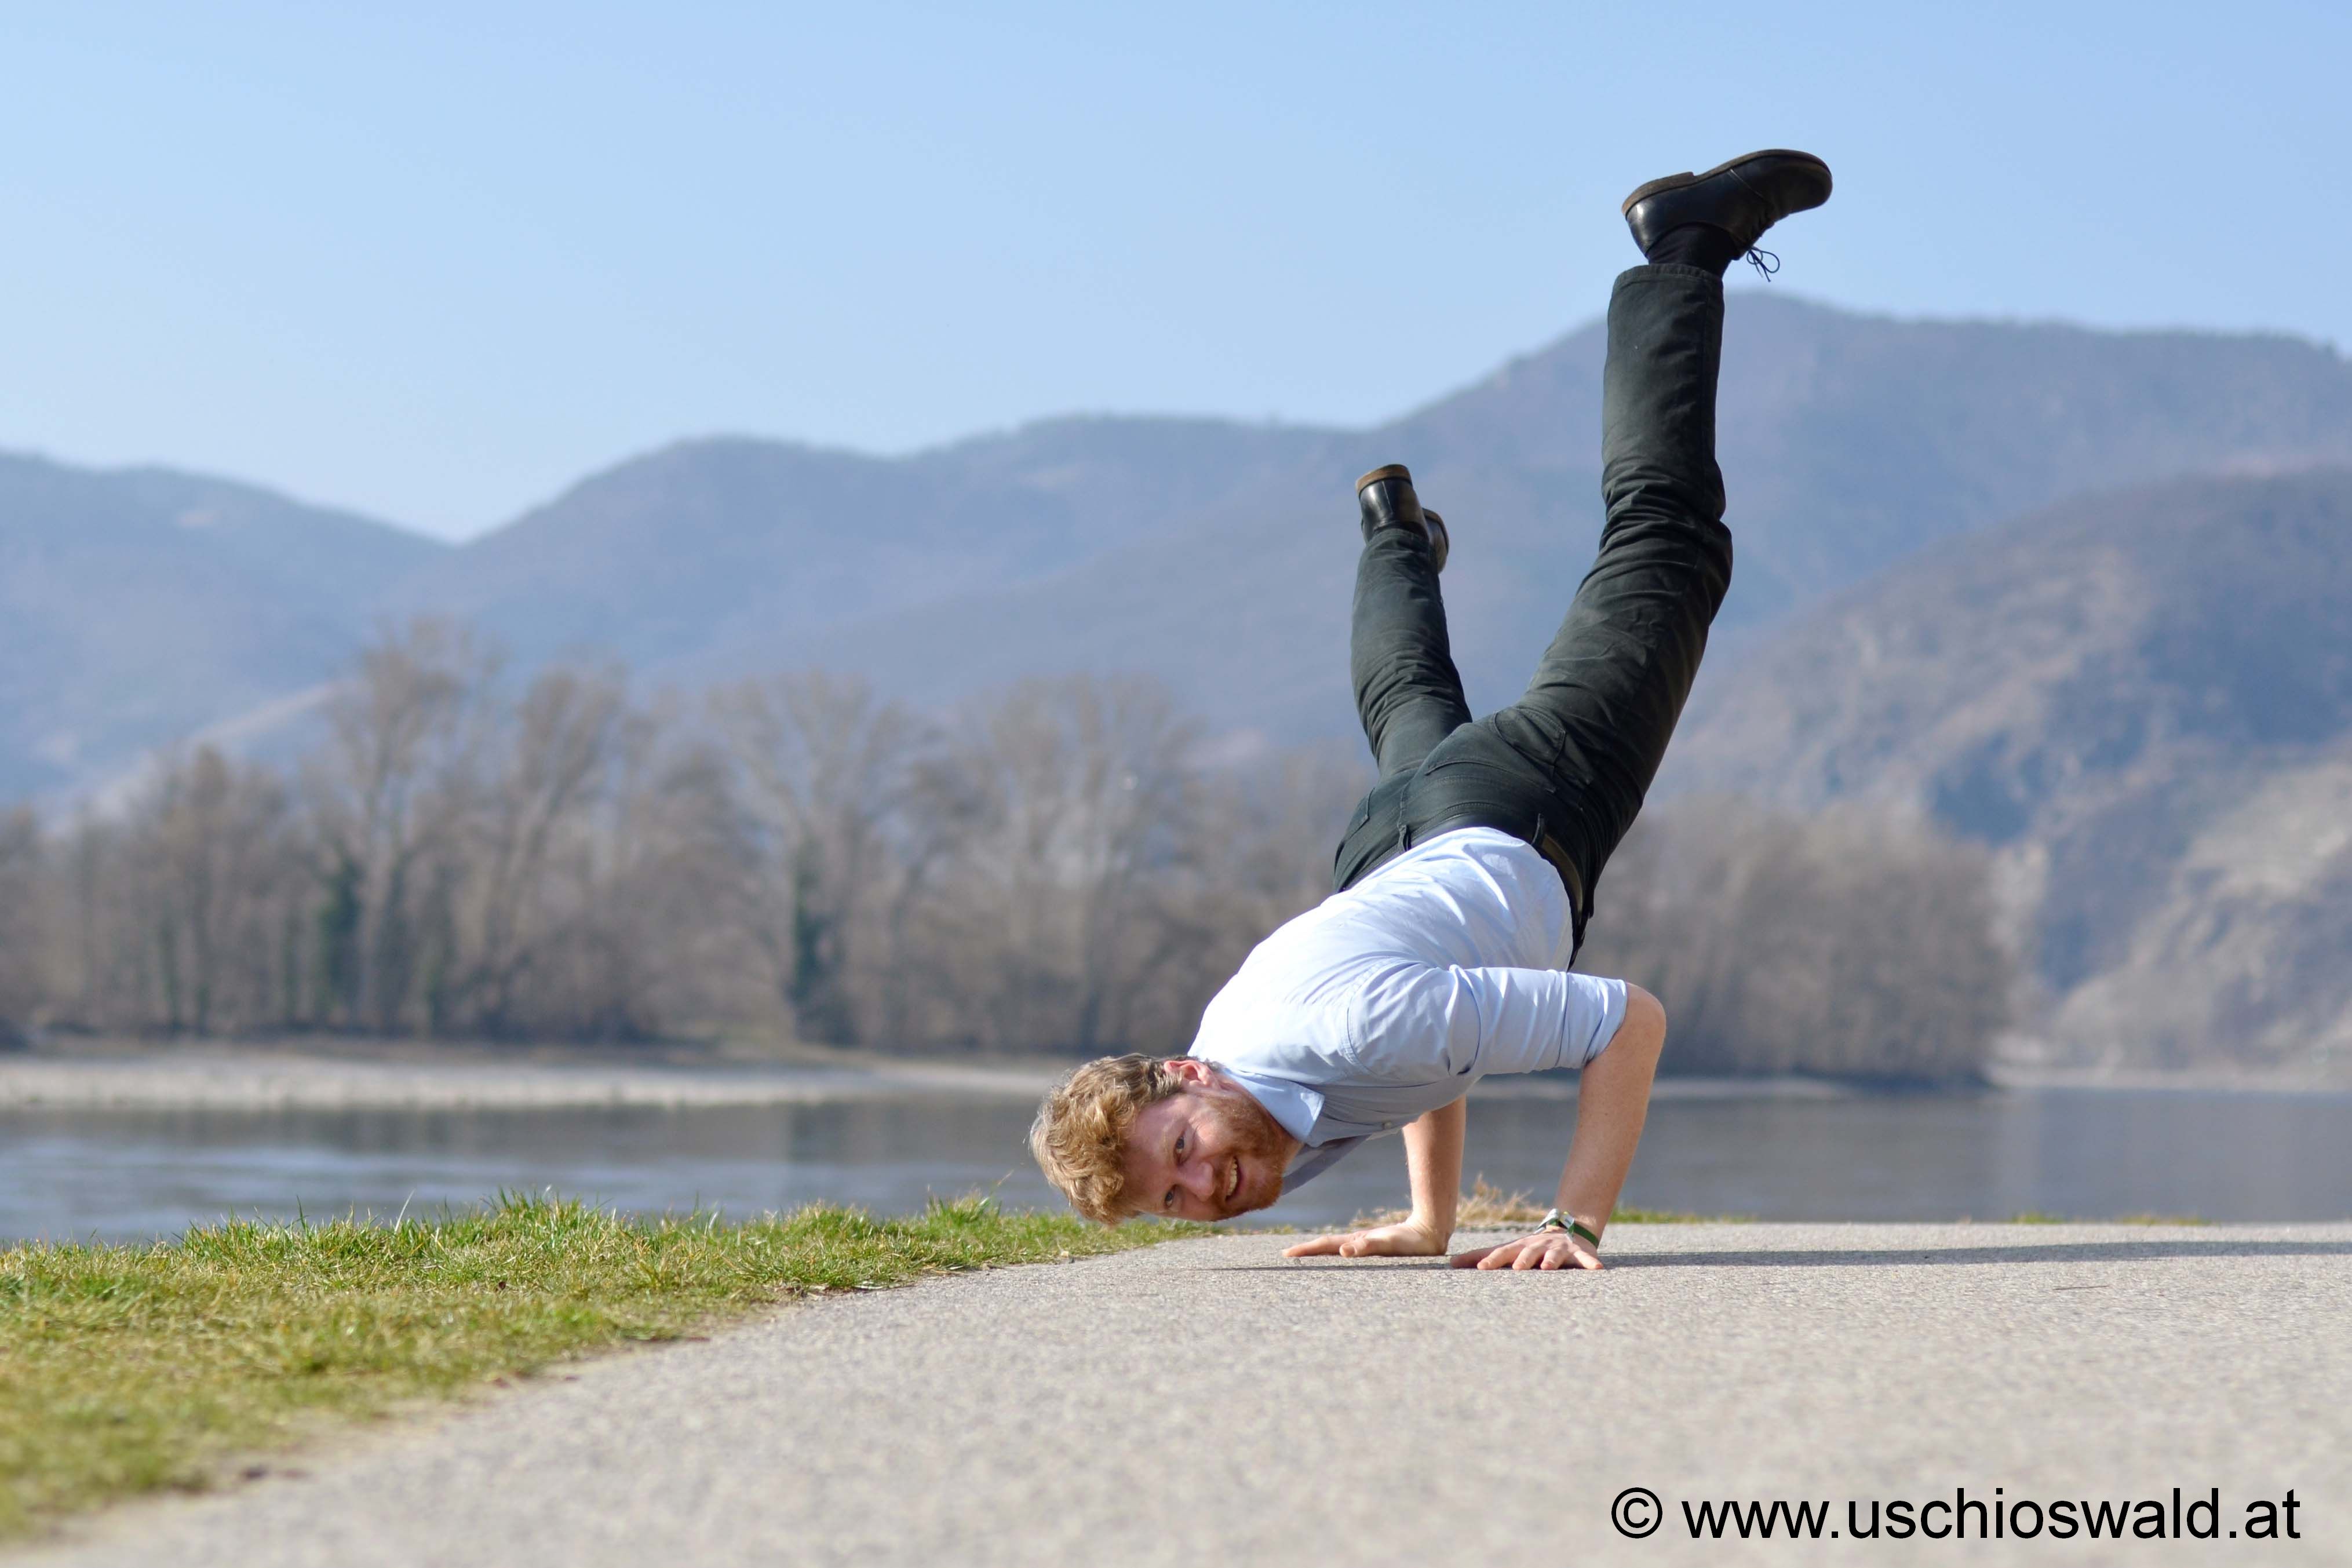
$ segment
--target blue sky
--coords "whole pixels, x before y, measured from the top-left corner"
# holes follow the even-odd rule
[[[1777,234],[1785,287],[1845,306],[1912,314],[2054,317],[2109,325],[2265,329],[2352,342],[2344,160],[2352,151],[2352,7],[2312,5],[86,5],[0,10],[0,447],[91,463],[157,461],[236,476],[456,538],[498,524],[591,470],[677,437],[738,431],[893,452],[1071,411],[1174,412],[1358,424],[1395,415],[1592,317],[1631,252],[1615,205],[1640,180],[1770,144],[1818,150],[1837,170],[1837,199]]]

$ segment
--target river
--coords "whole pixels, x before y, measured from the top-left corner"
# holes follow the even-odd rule
[[[1030,1107],[1016,1099],[913,1094],[839,1103],[679,1108],[145,1110],[0,1108],[0,1238],[138,1240],[230,1214],[274,1217],[436,1212],[505,1191],[555,1191],[637,1213],[712,1208],[737,1216],[825,1199],[900,1213],[932,1196],[986,1190],[1018,1206],[1053,1201],[1023,1148]],[[2030,1211],[2081,1218],[2188,1214],[2216,1221],[2335,1220],[2352,1216],[2352,1092],[2047,1088],[1915,1094],[1667,1089],[1657,1102],[1625,1195],[1629,1205],[1771,1219],[1932,1220],[2001,1218]],[[1473,1099],[1466,1172],[1549,1201],[1575,1111],[1571,1098],[1524,1093]],[[1404,1199],[1401,1142],[1379,1140],[1260,1217],[1269,1222],[1321,1227]]]

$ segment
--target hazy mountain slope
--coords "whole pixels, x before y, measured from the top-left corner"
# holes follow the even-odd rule
[[[452,612],[480,622],[529,659],[590,649],[645,668],[728,664],[733,648],[764,650],[846,619],[1033,579],[1217,508],[1224,496],[1297,460],[1326,439],[1318,432],[1197,420],[1064,420],[895,460],[745,438],[684,442],[593,476],[553,501],[467,546],[392,597],[395,609]]]
[[[2352,367],[2330,349],[2282,336],[2096,331],[2053,323],[1904,321],[1840,312],[1762,293],[1738,297],[1727,332],[1719,447],[1742,550],[1732,623],[1764,621],[1872,573],[1935,538],[2015,515],[2068,494],[2187,472],[2272,471],[2352,459]]]
[[[887,688],[934,704],[1015,676],[1079,668],[1141,670],[1160,677],[1221,730],[1258,730],[1277,742],[1349,732],[1353,723],[1346,666],[1349,595],[1360,542],[1349,483],[1381,450],[1362,437],[1335,445],[1320,473],[1302,473],[1256,492],[1251,510],[1113,551],[1045,581],[925,605],[769,645],[771,662],[824,663],[869,672]],[[1473,476],[1435,464],[1415,469],[1427,495],[1443,495],[1457,543],[1444,578],[1454,647],[1475,704],[1489,707],[1514,695],[1581,576],[1597,534],[1596,479],[1543,489],[1515,473]],[[761,662],[748,647],[730,660],[738,668]]]
[[[154,744],[327,678],[362,635],[371,603],[394,580],[446,547],[346,514],[313,509],[247,487],[153,468],[97,473],[28,457],[0,456],[0,800],[78,784]]]
[[[1357,433],[1150,417],[1060,419],[893,460],[741,438],[686,443],[623,463],[457,552],[238,486],[157,472],[100,475],[19,463],[10,517],[110,549],[134,517],[163,543],[34,609],[63,619],[15,668],[0,724],[0,791],[64,784],[123,765],[142,744],[236,716],[319,679],[374,615],[441,611],[478,620],[530,664],[565,654],[617,657],[651,679],[691,682],[808,662],[869,670],[903,695],[938,701],[1033,670],[1143,670],[1168,677],[1214,727],[1287,737],[1346,732],[1345,618],[1355,539],[1349,481],[1373,462],[1407,460],[1456,532],[1447,584],[1460,664],[1480,706],[1515,691],[1589,562],[1597,530],[1596,462],[1603,333],[1596,323],[1390,426]],[[1847,314],[1774,291],[1733,295],[1720,427],[1740,563],[1717,646],[1727,657],[1795,610],[1934,541],[2080,489],[2186,471],[2274,470],[2352,455],[2352,373],[2333,353],[2288,339],[2095,332],[2048,325],[1913,322]]]
[[[266,586],[332,616],[364,616],[404,579],[455,552],[446,542],[352,513],[306,505],[270,491],[234,481],[153,468],[139,468],[106,473],[103,479],[137,504],[197,535]]]
[[[1457,546],[1446,578],[1459,663],[1479,705],[1513,693],[1552,629],[1597,541],[1599,401],[1604,335],[1596,324],[1390,426],[1326,439],[1289,472],[1271,471],[1175,533],[1112,548],[1061,575],[830,627],[820,639],[781,617],[755,627],[736,624],[712,649],[730,668],[819,658],[870,670],[894,688],[933,700],[1032,669],[1142,668],[1167,675],[1219,725],[1318,734],[1345,731],[1344,629],[1354,542],[1349,481],[1371,462],[1409,461],[1425,498],[1450,517]],[[1728,655],[1801,607],[1933,542],[2085,489],[2191,471],[2269,471],[2352,458],[2352,369],[2330,351],[2287,339],[2182,333],[2105,333],[2053,325],[1912,322],[1849,314],[1784,296],[1749,292],[1732,296],[1719,425],[1739,563],[1717,643]]]
[[[2352,472],[2337,469],[2273,478],[2192,479],[2078,500],[1928,551],[1823,607],[1724,673],[1686,717],[1661,787],[1728,789],[1807,809],[1845,796],[1916,803],[1968,834],[2000,846],[2039,974],[2060,1003],[2053,1030],[2063,1044],[2149,1062],[2209,1058],[2217,1049],[2260,1062],[2303,1061],[2327,1042],[2352,1049]]]

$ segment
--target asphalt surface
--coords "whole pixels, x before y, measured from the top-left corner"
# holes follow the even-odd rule
[[[2352,1562],[2352,1226],[1618,1226],[1600,1275],[1478,1275],[1416,1262],[1285,1262],[1278,1237],[1232,1236],[1062,1266],[999,1271],[800,1306],[714,1339],[591,1363],[450,1415],[394,1426],[286,1461],[295,1469],[210,1496],[119,1509],[26,1555],[41,1564],[627,1565],[680,1563],[1617,1563],[1877,1562]],[[2217,1542],[2014,1540],[2006,1528],[2017,1501],[2158,1499],[2169,1531],[2173,1487],[2191,1503],[2220,1489]],[[1838,1542],[1693,1541],[1683,1506],[1717,1500],[1825,1501]],[[2292,1489],[2300,1541],[2230,1541],[2257,1499],[2282,1505]],[[1634,1486],[1658,1494],[1656,1533],[1630,1540],[1612,1524],[1612,1502]],[[1896,1498],[1930,1529],[1965,1520],[1971,1540],[1890,1540]],[[1978,1542],[1992,1517],[1948,1511],[1960,1490],[2003,1506],[2004,1540]],[[1847,1500],[1883,1505],[1878,1540],[1848,1539]],[[1636,1496],[1622,1515],[1636,1527],[1654,1517]]]

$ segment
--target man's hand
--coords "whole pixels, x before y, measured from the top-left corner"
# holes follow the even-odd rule
[[[1531,1270],[1600,1269],[1604,1266],[1595,1249],[1581,1238],[1565,1230],[1549,1228],[1496,1247],[1454,1255],[1451,1266],[1460,1268]]]
[[[1443,1254],[1450,1236],[1423,1222],[1409,1219],[1403,1222],[1345,1234],[1327,1234],[1286,1248],[1282,1256],[1292,1258],[1315,1256],[1363,1257],[1424,1257]]]

